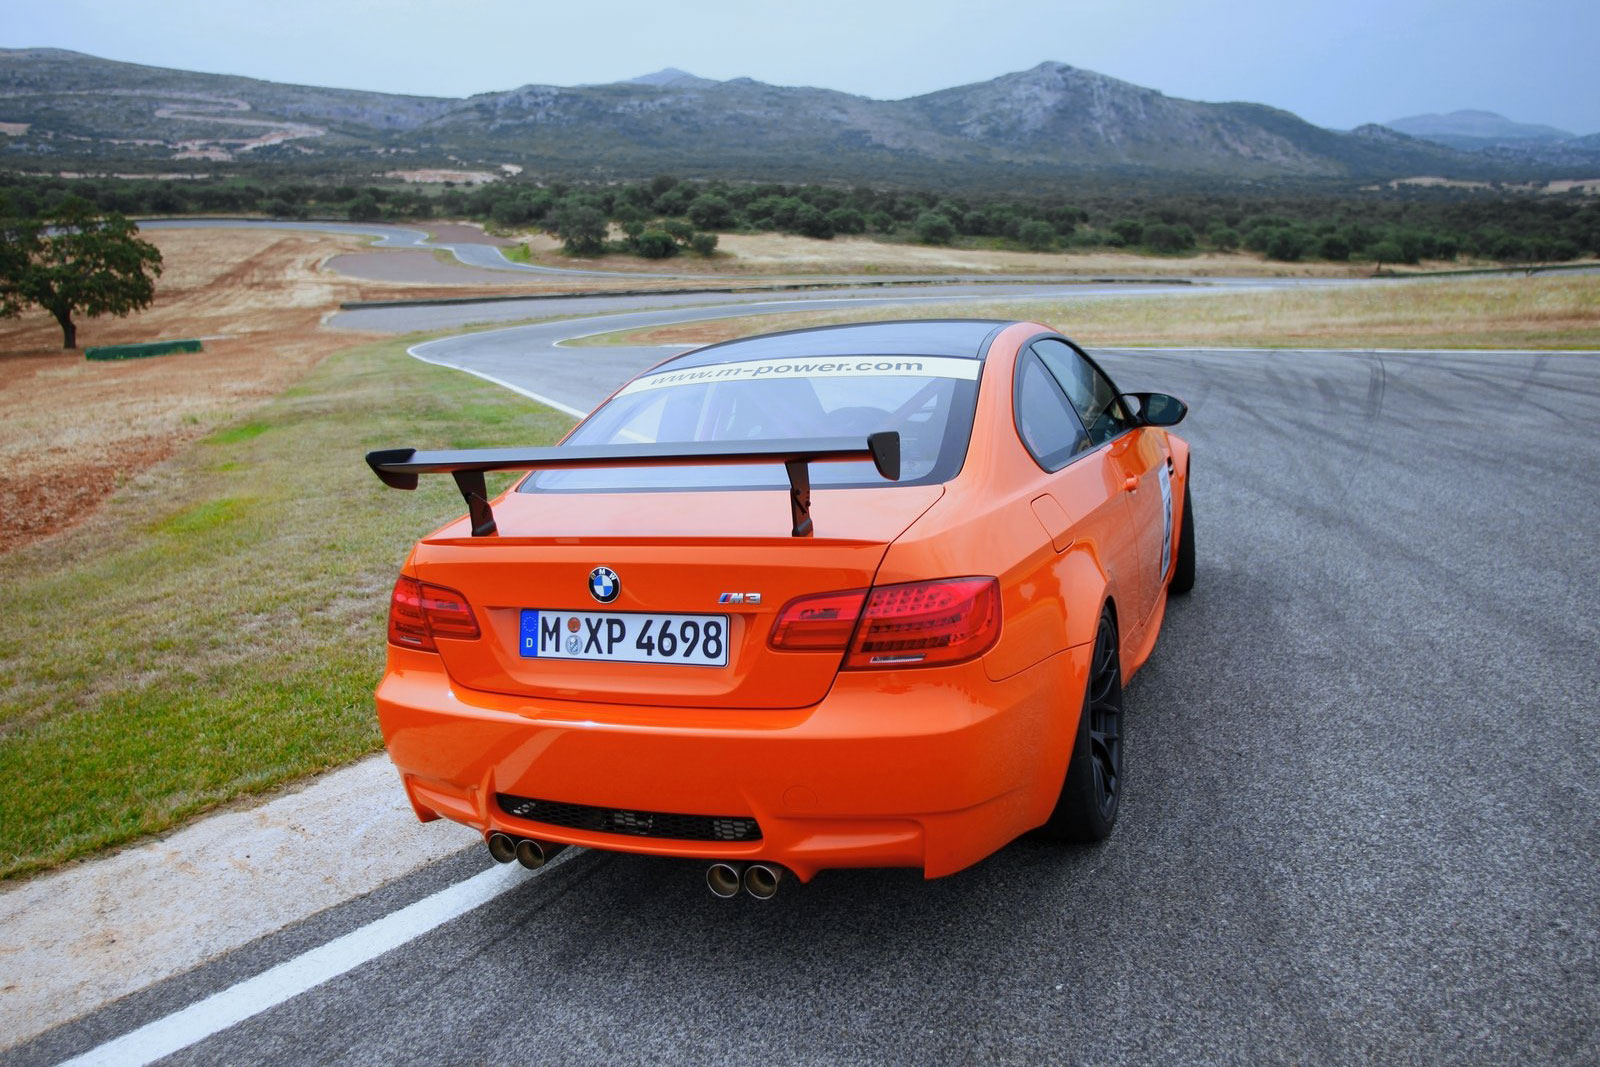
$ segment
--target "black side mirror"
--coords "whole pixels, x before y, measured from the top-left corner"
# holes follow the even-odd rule
[[[1139,421],[1148,426],[1172,426],[1181,422],[1187,413],[1187,404],[1175,397],[1164,393],[1140,392],[1122,395],[1125,402],[1132,401]]]

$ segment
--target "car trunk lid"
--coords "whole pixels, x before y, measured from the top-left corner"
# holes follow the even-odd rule
[[[498,535],[473,538],[465,517],[422,541],[412,562],[419,579],[456,590],[473,606],[483,634],[478,640],[437,640],[450,678],[465,687],[533,698],[673,706],[773,708],[806,706],[824,697],[842,662],[839,652],[777,652],[767,644],[774,620],[787,602],[804,594],[869,587],[888,545],[942,496],[942,485],[817,489],[812,498],[813,537],[791,535],[787,490],[509,494],[493,503]],[[654,647],[664,625],[673,639],[671,656]],[[712,651],[722,654],[724,665],[710,665]]]

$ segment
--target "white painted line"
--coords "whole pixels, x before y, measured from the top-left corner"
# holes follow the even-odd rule
[[[464,372],[505,388],[580,420],[587,417],[588,413],[548,397],[538,394],[505,380],[473,369],[442,361],[430,359],[420,354],[418,350],[434,342],[425,342],[407,349],[408,354],[422,362]]]
[[[495,867],[423,899],[293,959],[64,1062],[60,1067],[142,1067],[227,1029],[357,967],[460,916],[585,851],[571,847],[548,864],[532,873],[515,864]]]

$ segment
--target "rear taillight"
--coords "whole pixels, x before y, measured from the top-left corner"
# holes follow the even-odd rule
[[[781,612],[770,639],[772,647],[781,651],[846,651],[843,669],[879,669],[952,664],[984,654],[997,640],[1000,627],[1000,600],[997,580],[989,576],[880,586],[867,591],[846,591],[802,597],[788,603]]]
[[[996,642],[1000,627],[1000,605],[997,579],[990,577],[975,577],[874,587],[843,666],[848,669],[918,666],[954,663],[980,656]]]
[[[801,597],[791,601],[781,610],[771,636],[771,647],[784,651],[844,651],[848,646],[867,596],[867,590],[851,590]]]
[[[433,638],[474,639],[480,636],[479,628],[470,605],[462,595],[454,590],[402,576],[397,580],[392,594],[389,616],[388,641],[399,646],[426,651],[438,651]]]

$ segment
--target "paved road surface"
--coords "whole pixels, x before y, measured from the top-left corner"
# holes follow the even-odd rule
[[[1174,602],[1157,652],[1130,689],[1128,790],[1120,828],[1103,846],[1067,849],[1021,840],[971,870],[930,884],[899,871],[829,872],[766,903],[711,899],[699,865],[584,851],[391,952],[176,1053],[170,1063],[1045,1063],[1592,1064],[1600,1043],[1600,730],[1596,724],[1600,637],[1593,588],[1600,561],[1600,359],[1524,353],[1098,352],[1124,389],[1166,388],[1190,400],[1200,573],[1193,596]],[[54,1063],[258,973],[491,866],[479,847],[40,1038],[6,1057],[17,1065]],[[524,379],[577,408],[594,395],[538,362],[570,355],[525,356]]]

